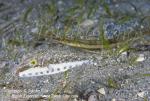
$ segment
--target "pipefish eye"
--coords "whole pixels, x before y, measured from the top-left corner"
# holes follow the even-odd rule
[[[32,66],[38,65],[37,64],[37,60],[35,59],[31,59],[33,60],[30,60],[29,64]]]

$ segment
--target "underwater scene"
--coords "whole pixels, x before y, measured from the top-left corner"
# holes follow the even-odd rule
[[[0,0],[0,101],[149,101],[150,99],[150,0]]]

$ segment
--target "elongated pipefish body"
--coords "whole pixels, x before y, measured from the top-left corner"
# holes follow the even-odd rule
[[[104,44],[100,43],[100,40],[98,43],[96,39],[95,43],[93,42],[92,43],[94,44],[90,44],[91,41],[93,41],[95,40],[82,40],[81,42],[79,38],[79,40],[77,39],[78,40],[73,40],[66,38],[65,39],[57,38],[53,37],[54,41],[55,41],[62,44],[74,47],[80,48],[93,50],[102,49],[105,47]],[[125,42],[123,41],[119,41],[117,42],[113,41],[109,41],[108,45],[109,45],[110,48],[113,48],[123,44]],[[127,39],[126,42],[131,42],[131,43],[137,40],[140,40],[141,37],[139,36],[140,37],[135,37],[132,39]],[[149,45],[150,45],[150,41],[149,40],[145,40],[144,44]],[[133,48],[132,46],[129,48]],[[150,37],[149,35],[148,37]],[[137,47],[133,47],[135,48]]]
[[[87,60],[83,60],[81,61],[67,62],[66,63],[54,64],[50,64],[46,67],[38,67],[30,68],[24,71],[18,73],[18,76],[21,77],[32,77],[37,76],[50,75],[59,73],[64,72],[72,68],[80,66],[84,64],[88,64],[93,63],[91,61]]]

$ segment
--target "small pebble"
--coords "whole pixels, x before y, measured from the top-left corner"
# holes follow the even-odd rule
[[[95,84],[95,81],[91,81],[92,84]]]
[[[88,101],[99,101],[97,95],[93,94],[89,96]]]
[[[127,56],[127,52],[125,51],[126,52],[122,52],[121,54]]]
[[[73,101],[78,101],[77,98],[74,98]]]
[[[3,89],[6,89],[6,87],[3,87]]]
[[[114,99],[113,97],[112,101],[116,101],[115,97]]]
[[[106,93],[104,88],[100,88],[99,90],[98,88],[98,92],[103,95],[107,94]]]
[[[145,60],[144,54],[140,54],[138,58],[136,60],[137,62],[141,62]]]
[[[96,61],[95,63],[93,63],[94,66],[98,66],[97,65]]]
[[[141,29],[145,28],[143,27],[145,26],[141,25]]]
[[[37,33],[38,32],[38,28],[34,28],[32,29],[31,30],[32,33]]]
[[[46,98],[50,96],[44,95],[41,97]]]
[[[10,82],[6,82],[7,85],[11,83]]]
[[[144,98],[145,92],[141,92],[137,93],[138,96],[142,98]]]
[[[82,24],[81,22],[81,26],[84,28],[89,27],[94,25],[95,21],[91,20],[85,20]]]

